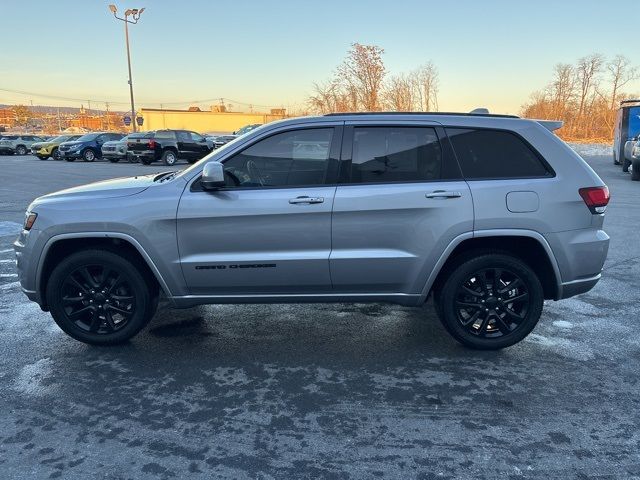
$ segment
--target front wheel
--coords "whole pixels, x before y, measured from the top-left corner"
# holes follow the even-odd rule
[[[55,161],[61,160],[62,157],[61,156],[57,148],[56,148],[52,151],[52,155],[53,160],[57,160]]]
[[[446,279],[437,293],[438,311],[443,325],[454,338],[464,345],[475,349],[494,350],[511,346],[522,340],[533,330],[541,315],[544,297],[541,284],[536,274],[527,264],[515,257],[500,253],[487,253],[461,261],[450,270]]]
[[[21,155],[26,155],[27,151],[27,149],[25,146],[21,145],[20,145],[16,147],[16,154]]]
[[[138,333],[149,321],[155,312],[156,304],[156,296],[141,272],[141,268],[136,261],[106,250],[85,250],[73,254],[61,261],[54,269],[49,278],[46,289],[46,299],[54,320],[63,331],[77,340],[94,345],[109,345],[123,343]]]
[[[85,162],[92,162],[95,160],[96,156],[95,152],[92,149],[88,148],[82,153],[82,157]]]

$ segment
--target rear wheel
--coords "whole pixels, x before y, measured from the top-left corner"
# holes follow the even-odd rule
[[[86,150],[82,152],[82,157],[85,162],[92,162],[96,159],[96,155],[94,151],[90,148],[87,148]]]
[[[437,311],[445,328],[457,340],[466,346],[477,349],[492,350],[508,347],[522,340],[533,330],[541,315],[544,297],[540,281],[531,268],[516,257],[500,253],[488,253],[462,260],[450,270],[447,277],[436,295]]]
[[[167,150],[162,154],[162,159],[165,164],[169,166],[173,166],[177,161],[178,160],[176,152],[172,150]]]
[[[147,324],[154,314],[157,304],[155,292],[149,285],[136,261],[106,250],[84,250],[71,255],[60,262],[52,272],[46,287],[46,299],[54,320],[65,333],[82,342],[98,345],[106,345],[122,343],[134,336]]]
[[[632,162],[632,168],[631,179],[634,181],[640,181],[640,158],[634,158]]]
[[[16,148],[16,154],[21,155],[26,155],[27,151],[27,149],[26,147],[22,145],[18,145]]]

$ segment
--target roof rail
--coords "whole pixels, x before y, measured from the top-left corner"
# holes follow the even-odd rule
[[[427,112],[423,111],[413,112],[400,112],[394,111],[392,112],[384,111],[378,112],[338,112],[326,114],[323,116],[358,116],[381,115],[421,115],[444,116],[462,116],[485,117],[508,118],[521,118],[515,115],[482,113],[474,113],[475,111],[470,113],[456,112]]]

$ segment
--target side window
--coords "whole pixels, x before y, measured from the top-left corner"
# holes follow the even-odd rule
[[[176,132],[177,140],[178,142],[182,142],[191,143],[192,141],[191,137],[188,132],[184,131],[178,131]]]
[[[193,132],[187,132],[190,134],[192,141],[197,142],[201,142],[205,140],[203,136],[197,133]]]
[[[387,183],[436,180],[441,178],[442,162],[442,151],[435,129],[427,127],[355,127],[353,134],[353,142],[351,166],[345,165],[350,172],[349,180],[341,174],[343,178],[351,183]]]
[[[224,162],[226,181],[229,186],[247,188],[289,186],[318,185],[324,184],[329,163],[330,151],[334,128],[319,128],[292,131],[280,133],[267,138],[256,143]]]
[[[155,137],[153,138],[159,139],[176,140],[176,136],[174,131],[166,130],[160,130],[155,132]]]
[[[548,176],[550,173],[531,147],[516,135],[507,131],[476,129],[447,128],[447,132],[459,162],[465,179],[521,178],[541,177]]]

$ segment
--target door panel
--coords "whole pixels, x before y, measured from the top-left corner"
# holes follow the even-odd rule
[[[420,293],[430,273],[447,245],[457,236],[473,230],[473,204],[468,185],[463,181],[378,185],[359,185],[339,186],[335,195],[332,228],[332,239],[333,245],[330,261],[331,276],[335,292],[407,293],[414,294]],[[439,197],[427,198],[428,193],[454,192],[451,197]]]
[[[185,192],[180,203],[178,213],[178,239],[183,272],[191,294],[292,293],[322,293],[331,291],[328,261],[331,245],[330,229],[332,205],[336,186],[282,189],[231,190],[214,192]],[[317,202],[293,203],[289,201],[305,196]]]

